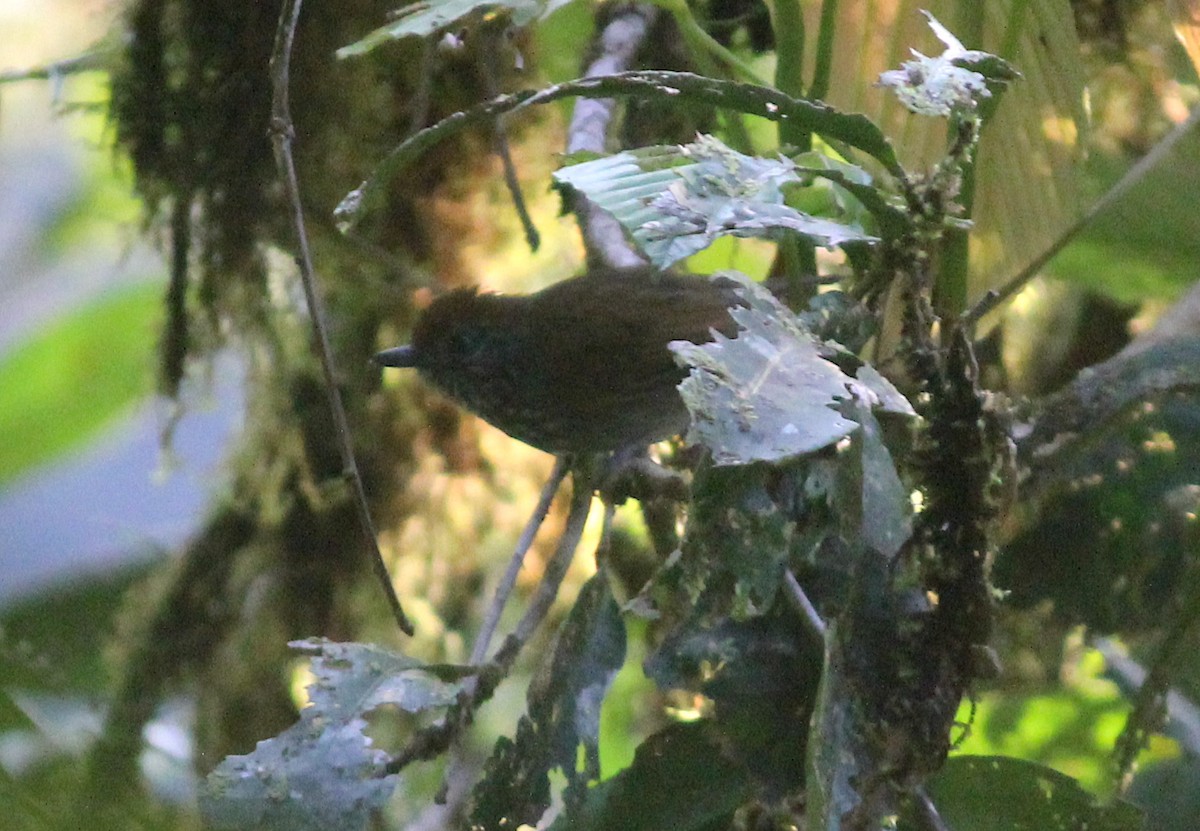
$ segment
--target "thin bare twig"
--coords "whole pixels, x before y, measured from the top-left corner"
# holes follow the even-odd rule
[[[494,598],[474,643],[470,659],[472,665],[478,664],[484,659],[507,600],[512,591],[526,554],[549,511],[553,499],[566,475],[569,466],[565,457],[558,457],[536,505],[516,545],[508,566],[497,588]]]
[[[298,245],[297,261],[316,340],[329,404],[333,417],[343,464],[343,475],[351,486],[360,521],[372,560],[373,569],[383,588],[396,621],[403,632],[411,636],[414,632],[396,593],[379,547],[362,480],[353,451],[348,421],[337,383],[332,351],[326,330],[323,304],[319,295],[310,253],[299,186],[292,151],[294,128],[290,113],[289,90],[290,58],[302,0],[285,0],[269,65],[273,88],[273,94],[270,129],[278,168],[286,189]]]
[[[1018,274],[997,290],[991,291],[963,316],[963,322],[969,324],[974,323],[998,307],[1018,291],[1101,214],[1123,196],[1169,154],[1174,147],[1200,123],[1200,105],[1193,108],[1188,118],[1177,126],[1126,172],[1118,182],[1084,212],[1078,220],[1063,232],[1055,242],[1037,257]]]
[[[951,831],[941,816],[924,786],[918,786],[914,791],[917,809],[917,817],[924,831]]]
[[[413,761],[433,758],[447,751],[470,723],[476,710],[490,699],[499,683],[508,675],[521,651],[545,618],[557,597],[563,579],[578,547],[590,512],[594,483],[590,470],[581,471],[578,467],[573,470],[571,504],[564,530],[555,553],[547,564],[540,584],[524,614],[512,633],[507,636],[488,663],[479,666],[477,674],[468,679],[458,700],[443,720],[415,734],[409,742],[386,766],[387,773],[397,773]]]
[[[121,47],[114,46],[92,50],[74,57],[31,68],[0,71],[0,84],[32,80],[58,80],[66,76],[83,72],[107,69],[117,58]]]
[[[543,488],[538,501],[518,540],[472,648],[470,663],[477,666],[483,662],[507,601],[512,591],[528,550],[549,511],[554,498],[570,467],[569,457],[559,456]],[[457,722],[457,733],[450,738],[450,746],[455,749],[443,779],[443,790],[448,796],[436,808],[431,806],[428,818],[429,823],[449,816],[469,793],[456,790],[456,783],[461,782],[470,767],[458,747],[462,729],[470,719],[472,710],[484,702],[481,698],[475,698],[479,688],[478,677],[467,682],[466,690],[470,698],[470,709],[464,709],[456,720],[448,719],[443,724],[450,725]],[[455,793],[459,799],[450,800]],[[445,827],[441,824],[433,827]]]
[[[578,547],[589,515],[595,483],[591,472],[586,466],[572,465],[572,496],[566,524],[555,553],[547,565],[538,589],[517,626],[493,658],[493,662],[502,662],[507,651],[515,649],[519,651],[534,633],[552,606],[562,581]],[[507,659],[507,666],[511,667],[511,659]]]
[[[795,610],[799,612],[811,630],[823,640],[827,632],[828,627],[790,569],[785,571],[784,576],[785,596]]]
[[[493,148],[502,163],[504,179],[531,250],[536,252],[540,245],[540,235],[530,216],[511,154],[504,123],[504,114],[498,114],[495,119],[493,129]],[[496,98],[500,93],[500,86],[496,79],[501,53],[500,47],[503,31],[497,24],[481,28],[482,46],[480,56],[480,73],[483,80],[484,91],[488,98]]]

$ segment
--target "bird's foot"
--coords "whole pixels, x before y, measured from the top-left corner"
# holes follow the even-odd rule
[[[643,503],[663,499],[684,503],[689,497],[689,487],[686,479],[680,472],[666,467],[651,458],[645,448],[618,451],[604,461],[601,467],[597,490],[604,501],[616,505],[622,504],[631,497]]]

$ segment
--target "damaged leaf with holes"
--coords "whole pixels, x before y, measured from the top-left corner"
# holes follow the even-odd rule
[[[678,147],[646,148],[564,168],[555,174],[555,180],[580,192],[618,219],[654,264],[664,268],[706,248],[720,236],[776,238],[782,230],[796,232],[828,248],[850,242],[871,242],[876,239],[857,226],[807,214],[787,204],[787,187],[803,183],[794,163],[784,157],[770,159],[745,155],[730,148],[714,137],[702,135],[693,143]]]
[[[429,665],[370,644],[333,642],[319,637],[291,643],[298,650],[312,655],[313,682],[308,688],[309,705],[301,712],[299,722],[276,737],[259,742],[252,754],[228,756],[207,778],[200,795],[201,808],[209,823],[218,828],[311,829],[366,829],[371,813],[385,803],[397,785],[397,777],[387,772],[388,755],[374,748],[366,732],[368,714],[388,704],[410,713],[446,708],[456,700],[466,671],[458,667]]]
[[[792,460],[832,445],[858,428],[858,423],[842,415],[840,403],[857,396],[888,411],[911,416],[913,412],[905,397],[880,375],[864,365],[853,378],[831,360],[841,350],[818,342],[796,317],[762,287],[744,281],[740,291],[748,306],[729,310],[740,331],[732,340],[718,333],[712,342],[700,345],[683,342],[670,344],[678,362],[691,370],[679,389],[692,416],[687,441],[706,445],[718,466]]]

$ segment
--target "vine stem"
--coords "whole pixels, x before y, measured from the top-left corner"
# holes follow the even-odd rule
[[[343,476],[350,485],[375,574],[381,584],[396,622],[404,633],[411,636],[414,630],[396,593],[379,547],[362,479],[355,459],[347,416],[338,386],[330,341],[326,330],[324,308],[316,283],[292,149],[295,133],[290,113],[289,88],[290,59],[302,0],[284,0],[269,66],[273,90],[270,129],[278,170],[286,190],[298,246],[297,263],[310,317],[313,323],[315,340],[325,382],[325,389],[333,418],[343,465]]]

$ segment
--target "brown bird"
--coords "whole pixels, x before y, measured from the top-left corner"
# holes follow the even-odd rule
[[[416,368],[424,379],[493,425],[525,443],[554,454],[607,452],[643,446],[683,432],[690,418],[676,387],[687,374],[675,362],[667,344],[678,339],[700,344],[713,340],[713,329],[731,338],[738,330],[727,309],[743,303],[730,281],[644,269],[595,270],[529,295],[490,295],[473,289],[455,290],[436,299],[417,321],[411,344],[380,352],[374,360],[384,366]]]

